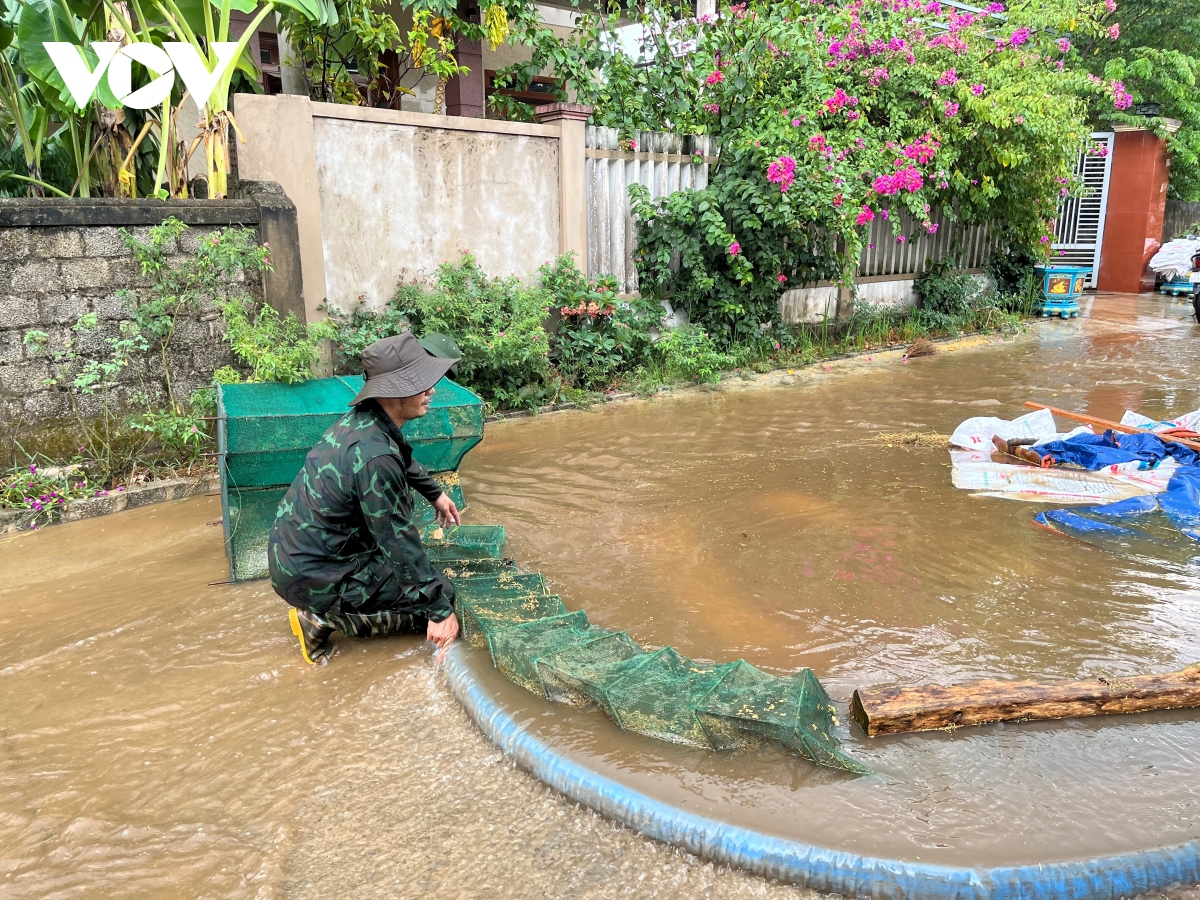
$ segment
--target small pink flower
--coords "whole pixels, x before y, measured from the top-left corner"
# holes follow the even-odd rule
[[[724,81],[724,74],[719,70],[715,70],[707,76],[706,83],[711,86],[720,83]]]
[[[1071,43],[1069,39],[1065,38],[1060,38],[1057,42],[1058,48],[1061,53],[1065,54],[1069,52],[1071,47]]]
[[[1117,7],[1115,0],[1105,0],[1105,4],[1107,11],[1111,13],[1116,11]]]
[[[906,237],[903,235],[901,235],[896,238],[896,242],[899,243],[903,243],[906,241]]]
[[[1048,243],[1050,242],[1050,238],[1046,236],[1042,236],[1040,239],[1041,244],[1042,243]]]
[[[950,68],[941,74],[936,83],[940,86],[949,86],[954,84],[959,80],[955,68]]]
[[[781,284],[785,283],[788,277],[781,273],[777,273],[777,282]],[[775,347],[778,348],[778,343]]]
[[[1108,37],[1112,40],[1117,40],[1120,36],[1120,27],[1119,23],[1115,23],[1107,29]]]
[[[793,119],[791,123],[792,127],[797,127],[801,124],[799,119]]]
[[[985,85],[981,83],[970,86],[972,87],[970,89],[974,96],[978,97],[983,95],[985,91]]]
[[[875,214],[868,206],[864,204],[856,218],[856,225],[864,225],[874,220]]]
[[[636,151],[638,146],[637,141],[631,138],[628,142],[631,151]]]
[[[957,103],[946,101],[944,109],[944,113],[947,118],[955,117],[958,113],[960,105]]]
[[[740,245],[736,240],[729,245],[728,250],[728,254],[731,256],[737,256],[741,251]]]
[[[932,223],[926,227],[927,233],[934,234],[938,231],[939,225],[938,223]]]

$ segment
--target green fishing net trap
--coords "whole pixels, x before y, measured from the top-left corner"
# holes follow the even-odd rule
[[[844,753],[834,733],[834,705],[810,669],[783,676],[772,676],[743,661],[714,665],[690,660],[668,647],[649,649],[641,647],[626,633],[591,624],[583,611],[569,611],[560,596],[550,593],[541,574],[524,574],[503,554],[504,534],[502,526],[464,526],[448,529],[428,526],[423,540],[455,586],[463,636],[473,646],[487,649],[496,668],[513,682],[548,700],[578,707],[597,706],[621,728],[664,741],[713,750],[728,750],[765,741],[774,741],[822,765],[863,775],[873,771]]]
[[[232,582],[267,577],[267,539],[281,499],[302,466],[307,453],[343,414],[364,383],[361,375],[311,380],[300,384],[259,383],[218,385],[218,448],[220,463],[223,521]],[[427,415],[404,424],[403,432],[414,449],[414,457],[434,475],[461,510],[465,505],[456,470],[465,454],[482,439],[485,415],[482,400],[472,392],[444,377],[437,385]],[[432,508],[418,495],[417,512],[422,524],[433,520]]]

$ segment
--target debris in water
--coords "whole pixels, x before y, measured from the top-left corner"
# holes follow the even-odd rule
[[[918,447],[924,449],[948,449],[950,445],[949,436],[933,432],[909,432],[879,433],[875,438],[876,442],[890,446],[897,445]]]

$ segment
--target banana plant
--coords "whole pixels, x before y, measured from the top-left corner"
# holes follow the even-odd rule
[[[242,65],[250,38],[266,18],[282,7],[291,9],[320,24],[336,24],[338,14],[332,0],[270,0],[261,6],[254,0],[150,0],[153,10],[151,18],[160,20],[175,40],[189,43],[214,72],[231,58]],[[230,85],[237,67],[230,65],[225,67],[210,95],[205,98],[192,98],[203,107],[204,118],[199,142],[203,144],[209,197],[213,199],[227,197],[229,165],[229,132],[231,128],[244,141],[236,122],[228,107]],[[254,16],[237,42],[232,51],[228,50],[231,14],[234,10]],[[131,0],[139,20],[146,21],[138,0]],[[115,6],[114,0],[103,0],[107,7]]]

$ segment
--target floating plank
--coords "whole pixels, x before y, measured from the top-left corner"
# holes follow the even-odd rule
[[[851,714],[869,736],[915,732],[1010,721],[1045,720],[1159,710],[1200,707],[1200,662],[1178,672],[1117,678],[1049,682],[986,680],[950,686],[933,685],[859,690],[852,695]]]

